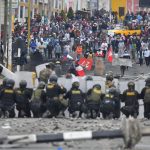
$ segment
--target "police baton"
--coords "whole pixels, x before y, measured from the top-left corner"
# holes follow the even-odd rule
[[[105,139],[124,138],[124,143],[126,148],[131,148],[135,146],[140,140],[142,136],[150,136],[150,128],[143,128],[145,129],[140,128],[139,122],[135,119],[131,118],[128,119],[124,119],[122,123],[123,124],[121,129],[113,130],[92,131],[78,131],[68,132],[53,134],[37,134],[21,135],[16,135],[4,137],[0,138],[0,144],[5,144],[12,145],[17,143],[19,144],[24,143],[24,144],[34,143],[38,143],[57,142],[65,141],[84,140],[103,139]]]

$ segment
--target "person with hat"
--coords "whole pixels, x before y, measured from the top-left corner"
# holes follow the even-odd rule
[[[14,80],[10,79],[9,78],[6,82],[6,87],[0,91],[0,117],[3,118],[14,118],[15,116],[15,111],[16,97],[14,88],[15,82]]]
[[[69,114],[71,117],[75,117],[77,116],[77,112],[79,112],[79,116],[77,117],[82,117],[82,113],[84,112],[84,100],[85,96],[82,90],[80,89],[79,88],[80,84],[78,80],[79,79],[71,79],[73,80],[72,82],[72,86],[70,90],[66,93],[65,98],[68,99],[68,108]]]
[[[150,77],[149,77],[144,81],[146,82],[145,86],[142,90],[140,96],[142,100],[143,98],[144,106],[144,117],[148,119],[150,119]]]
[[[101,90],[101,86],[100,84],[96,84],[90,89],[89,89],[86,95],[86,99],[87,113],[87,118],[92,118],[94,119],[100,115],[100,104],[104,96],[104,95]]]
[[[30,102],[29,102],[31,98],[32,94],[27,87],[27,81],[25,80],[21,80],[19,83],[19,88],[17,88],[15,89],[16,99],[16,108],[18,112],[18,117],[21,118],[27,117],[31,117],[30,106]]]
[[[119,118],[120,116],[120,104],[121,106],[120,99],[120,90],[117,88],[116,87],[114,83],[114,76],[112,71],[109,71],[106,75],[105,90],[106,95],[108,93],[109,95],[111,90],[111,95],[113,96],[113,100],[115,103],[115,111],[113,117],[115,118]]]
[[[123,93],[121,97],[123,98],[121,98],[122,102],[126,103],[124,104],[126,105],[122,107],[121,110],[124,115],[125,113],[126,118],[127,117],[131,116],[136,118],[138,116],[139,112],[139,104],[138,100],[140,99],[140,95],[139,94],[135,89],[135,83],[131,81],[129,82],[128,83],[128,89],[126,89]]]
[[[51,75],[49,79],[49,82],[46,87],[46,96],[47,106],[47,110],[43,115],[43,117],[57,117],[60,113],[61,111],[64,115],[64,112],[66,108],[66,103],[64,98],[64,94],[65,94],[67,90],[62,86],[58,85],[57,80],[58,82],[58,77],[55,75]]]

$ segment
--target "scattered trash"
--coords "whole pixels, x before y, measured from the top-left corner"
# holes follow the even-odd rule
[[[0,126],[4,129],[10,129],[11,127],[9,123],[6,123],[2,126]]]

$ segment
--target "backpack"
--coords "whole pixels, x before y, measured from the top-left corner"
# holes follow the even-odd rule
[[[150,103],[150,88],[148,88],[150,87],[146,88],[144,98],[144,102],[146,103]]]
[[[37,89],[33,92],[32,96],[31,101],[39,101],[41,97],[42,90],[41,89]]]

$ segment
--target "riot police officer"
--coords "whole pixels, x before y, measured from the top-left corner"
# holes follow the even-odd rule
[[[108,90],[107,91],[105,94],[105,95],[102,101],[101,102],[100,106],[100,110],[104,119],[106,118],[110,119],[114,118],[118,118],[116,116],[116,112],[119,110],[116,110],[117,106],[116,108],[116,102],[118,99],[118,97],[116,97],[116,89],[117,88],[113,87]],[[120,112],[120,110],[118,111]]]
[[[15,117],[15,112],[14,110],[16,101],[15,92],[13,88],[14,88],[14,84],[15,84],[14,80],[10,79],[9,78],[6,82],[6,88],[2,89],[0,92],[0,101],[1,117],[11,118]]]
[[[128,83],[128,89],[123,92],[121,100],[122,98],[122,102],[126,103],[125,104],[125,106],[121,108],[121,110],[123,113],[124,115],[125,113],[126,117],[129,117],[130,115],[134,117],[137,117],[139,113],[139,105],[138,101],[139,97],[139,93],[135,90],[135,83],[131,81],[131,82]]]
[[[28,88],[27,90],[27,82],[25,80],[21,80],[19,84],[19,88],[17,88],[15,89],[16,99],[16,108],[18,111],[18,117],[31,117],[30,108],[30,104],[29,100],[31,99],[31,94],[29,90]]]
[[[119,89],[117,89],[115,85],[113,80],[114,80],[113,72],[111,71],[109,71],[106,76],[106,84],[105,82],[106,94],[107,92],[109,96],[111,90],[111,95],[113,95],[113,101],[115,101],[115,109],[114,116],[112,117],[117,118],[121,117],[120,116],[120,105],[121,107],[120,98],[120,93]]]
[[[66,93],[66,89],[62,86],[59,86],[57,82],[58,79],[56,75],[51,75],[49,81],[50,82],[46,87],[46,94],[47,106],[47,110],[49,114],[46,116],[53,117],[57,117],[59,114],[62,108],[62,104],[60,100],[60,95]]]
[[[81,117],[83,112],[84,112],[84,103],[85,95],[79,88],[80,85],[78,81],[76,81],[72,83],[72,87],[71,88],[67,93],[65,97],[66,98],[68,99],[68,110],[71,117],[75,117],[77,116],[76,111],[79,111],[79,116],[77,117]]]
[[[31,103],[31,110],[33,114],[34,119],[35,118],[38,117],[42,117],[43,114],[46,110],[46,93],[44,89],[45,89],[45,83],[42,81],[41,81],[38,86],[37,89],[34,90],[32,94]]]
[[[87,118],[93,118],[93,119],[99,116],[100,114],[99,110],[100,108],[100,104],[104,96],[104,95],[101,90],[101,86],[100,84],[96,84],[92,87],[94,88],[89,89],[86,96],[86,100],[87,112]]]
[[[0,91],[4,89],[5,87],[6,89],[6,83],[8,79],[9,78],[4,78],[2,84],[0,86]]]
[[[144,117],[148,119],[150,119],[150,78],[148,78],[144,81],[146,82],[145,86],[142,90],[140,96],[142,100],[143,98],[144,104]]]

